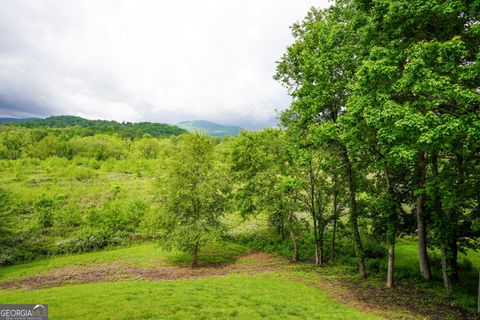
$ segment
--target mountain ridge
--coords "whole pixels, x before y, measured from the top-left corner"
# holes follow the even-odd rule
[[[91,120],[76,116],[64,115],[59,116],[52,116],[42,119],[0,118],[1,125],[12,125],[30,128],[56,128],[79,127],[83,130],[90,131],[94,134],[97,133],[116,133],[122,136],[131,138],[140,137],[146,134],[156,137],[166,137],[186,133],[187,131],[175,125],[162,123],[142,122],[135,123],[129,122],[119,122],[112,120]]]
[[[116,132],[133,135],[149,134],[158,137],[172,135],[177,135],[189,131],[197,130],[211,136],[216,137],[235,136],[245,129],[238,126],[221,124],[205,120],[189,120],[180,122],[177,124],[170,124],[154,122],[119,122],[112,120],[91,120],[76,116],[64,115],[59,116],[52,116],[44,118],[22,118],[0,117],[0,124],[22,126],[31,128],[36,127],[62,128],[76,126],[101,132]]]
[[[217,137],[234,136],[238,135],[241,131],[245,129],[238,126],[228,125],[224,125],[209,121],[205,120],[190,120],[186,121],[182,121],[177,124],[179,127],[189,131],[197,130],[203,132],[207,135]]]

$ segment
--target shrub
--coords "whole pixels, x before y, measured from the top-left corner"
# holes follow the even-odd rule
[[[85,180],[96,178],[98,175],[98,173],[94,170],[90,168],[84,167],[77,167],[73,172],[73,176],[75,179],[80,181]]]
[[[375,239],[369,239],[367,238],[364,244],[364,253],[366,258],[377,259],[381,258],[385,258],[387,253],[386,247],[384,242],[373,240]]]
[[[81,229],[76,235],[69,239],[59,241],[55,243],[52,249],[52,253],[58,254],[65,253],[77,253],[88,252],[110,247],[124,245],[130,242],[130,239],[127,233],[123,232],[110,233],[109,230],[101,229],[94,229],[89,228],[85,229]]]
[[[469,271],[473,270],[473,264],[471,260],[466,257],[462,257],[459,262],[459,268],[465,270],[465,271]]]

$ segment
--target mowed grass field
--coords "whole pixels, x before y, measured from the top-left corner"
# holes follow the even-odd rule
[[[48,303],[50,319],[218,319],[232,318],[249,319],[381,319],[378,317],[360,312],[331,300],[320,290],[295,281],[276,278],[240,275],[229,275],[220,277],[207,277],[199,279],[164,281],[165,282],[131,281],[85,284],[30,291],[9,290],[0,292],[0,302],[5,303]]]
[[[226,264],[243,266],[221,275],[215,274],[181,278],[174,280],[155,279],[151,281],[135,279],[120,278],[116,281],[73,284],[55,282],[53,287],[49,287],[48,275],[57,274],[59,269],[82,274],[84,268],[95,266],[100,269],[113,264],[149,270],[165,266],[172,268],[189,269],[184,263],[185,256],[177,253],[166,253],[151,243],[138,246],[107,251],[55,257],[0,269],[0,285],[28,279],[17,286],[0,289],[0,303],[48,303],[50,319],[223,319],[228,318],[253,319],[382,319],[375,315],[360,311],[332,299],[323,291],[302,281],[296,281],[282,276],[283,272],[289,272],[280,268],[271,269],[271,263],[257,266],[257,259],[207,252],[201,256],[201,261],[208,264],[213,260],[219,267],[204,266],[202,270],[216,270]],[[46,288],[27,288],[28,280],[43,279],[42,285]],[[272,262],[284,263],[278,258],[272,258]],[[233,252],[240,253],[239,248],[233,248]]]
[[[178,252],[167,252],[151,242],[122,248],[87,253],[56,256],[27,263],[0,268],[0,303],[48,303],[50,319],[223,319],[227,318],[252,319],[464,319],[464,314],[456,311],[450,313],[451,303],[436,293],[442,292],[438,269],[433,287],[420,282],[413,284],[424,292],[413,288],[406,290],[412,283],[412,275],[417,274],[418,262],[415,241],[400,240],[397,246],[397,275],[401,282],[397,291],[386,291],[382,279],[373,276],[369,282],[358,282],[348,267],[337,265],[321,268],[306,263],[292,264],[282,257],[263,253],[251,253],[243,246],[232,244],[218,244],[212,248],[203,250],[200,256],[201,268],[195,269],[189,268],[189,256]],[[462,306],[471,307],[475,304],[475,292],[479,253],[470,251],[467,258],[473,262],[470,270],[461,270],[460,277],[472,277],[472,285],[456,288],[455,297]],[[423,309],[416,309],[418,303]]]

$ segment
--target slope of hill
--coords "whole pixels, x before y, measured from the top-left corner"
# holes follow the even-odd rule
[[[238,135],[244,129],[240,127],[236,126],[227,126],[211,122],[204,120],[195,120],[193,121],[184,121],[179,123],[178,126],[189,131],[197,130],[204,132],[208,135],[217,137],[234,136]]]
[[[182,134],[187,131],[174,125],[145,122],[134,123],[126,122],[120,123],[116,121],[100,120],[90,120],[75,116],[52,116],[44,119],[23,119],[27,121],[9,121],[4,123],[12,125],[18,125],[30,128],[46,127],[53,128],[63,128],[76,126],[90,130],[94,133],[116,133],[126,137],[134,137],[141,136],[145,134],[149,134],[155,137],[163,137]]]

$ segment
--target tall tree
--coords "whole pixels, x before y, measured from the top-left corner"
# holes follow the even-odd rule
[[[214,156],[214,150],[216,143],[215,139],[197,132],[181,136],[178,140],[176,153],[173,154],[170,169],[164,176],[160,177],[162,190],[161,202],[162,212],[159,220],[161,229],[161,244],[168,248],[174,247],[192,254],[192,267],[198,267],[198,254],[202,244],[217,234],[220,229],[223,210],[227,195],[227,188],[225,181],[224,172],[217,162]]]
[[[416,185],[412,190],[416,197],[419,260],[421,274],[427,280],[432,277],[427,251],[427,223],[429,219],[434,230],[440,237],[443,260],[450,261],[454,259],[457,243],[456,234],[459,209],[456,217],[449,215],[444,208],[446,198],[441,196],[434,185],[445,166],[445,160],[456,154],[460,141],[474,141],[478,126],[479,88],[479,4],[471,1],[432,1],[383,0],[373,2],[355,1],[358,10],[369,17],[368,21],[358,27],[359,45],[369,49],[368,57],[362,61],[356,74],[357,78],[349,105],[349,111],[355,109],[359,120],[375,129],[379,144],[392,157],[401,162],[414,164]],[[428,205],[427,199],[432,199],[435,204]],[[444,287],[449,290],[449,279]],[[447,275],[445,261],[444,280]]]
[[[341,1],[340,5],[324,10],[311,9],[303,21],[293,26],[292,31],[295,41],[287,50],[278,64],[277,71],[275,78],[288,88],[293,101],[289,109],[283,112],[281,119],[284,125],[289,128],[296,127],[306,130],[308,135],[316,135],[311,140],[317,147],[330,152],[330,156],[338,159],[339,166],[344,169],[343,176],[346,180],[349,192],[349,221],[359,263],[359,274],[362,279],[366,277],[363,247],[358,226],[359,210],[357,203],[358,188],[355,175],[355,170],[351,153],[348,149],[343,134],[344,127],[339,124],[339,118],[346,112],[346,104],[350,95],[349,87],[354,79],[356,67],[363,55],[362,50],[357,49],[357,40],[352,28],[360,17],[346,2]]]
[[[287,152],[287,142],[285,132],[272,129],[266,129],[258,132],[243,132],[231,143],[229,160],[231,172],[234,176],[237,183],[235,187],[235,198],[236,206],[242,215],[246,217],[263,212],[267,213],[270,222],[275,225],[283,239],[286,232],[290,234],[293,246],[292,259],[297,262],[299,258],[298,249],[298,237],[301,226],[295,213],[299,210],[289,183],[289,177],[291,170],[288,163]]]
[[[325,264],[324,236],[327,226],[333,219],[333,215],[329,215],[327,208],[329,204],[331,187],[331,181],[325,171],[325,157],[321,152],[312,146],[306,148],[290,145],[289,150],[289,158],[292,165],[291,173],[286,182],[289,187],[290,192],[300,207],[310,213],[310,215],[313,225],[313,232],[315,244],[315,264],[321,266]]]

